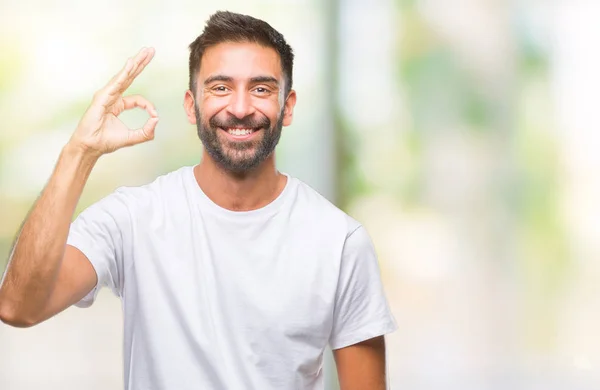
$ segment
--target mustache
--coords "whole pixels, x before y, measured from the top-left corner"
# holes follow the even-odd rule
[[[209,125],[213,128],[231,128],[235,127],[240,128],[254,129],[259,128],[270,128],[272,122],[266,117],[255,118],[249,116],[241,119],[234,116],[229,116],[226,120],[222,120],[214,116],[209,120]]]

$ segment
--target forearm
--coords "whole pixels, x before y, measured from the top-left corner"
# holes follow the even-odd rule
[[[71,222],[77,203],[97,158],[87,155],[74,146],[67,145],[63,149],[50,179],[25,221],[14,245],[0,289],[0,312],[3,318],[12,318],[33,320],[43,309],[51,294],[55,284],[63,256]]]
[[[351,346],[333,351],[336,363],[339,381],[341,390],[360,390],[364,389],[377,390],[386,390],[386,367],[385,340],[383,336],[379,336]]]

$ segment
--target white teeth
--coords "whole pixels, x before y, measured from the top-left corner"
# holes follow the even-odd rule
[[[239,136],[251,134],[254,131],[251,129],[228,129],[228,133],[230,134]]]

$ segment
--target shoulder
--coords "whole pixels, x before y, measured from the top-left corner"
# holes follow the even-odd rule
[[[318,226],[329,231],[334,230],[339,234],[343,234],[345,239],[352,235],[361,227],[360,223],[337,206],[316,190],[306,183],[299,179],[295,178],[291,178],[295,183],[295,190],[296,194],[295,205],[298,213]]]
[[[178,196],[177,195],[185,192],[186,179],[186,175],[190,173],[191,167],[186,166],[159,176],[150,182],[139,186],[121,186],[90,207],[100,207],[116,210],[127,210],[129,213],[137,211],[143,211],[149,208],[154,208],[159,204],[175,200],[170,199]]]
[[[141,199],[157,198],[165,197],[182,192],[186,185],[187,176],[192,168],[189,165],[156,177],[153,181],[146,184],[138,186],[121,186],[115,190],[115,194],[124,197],[138,200]]]

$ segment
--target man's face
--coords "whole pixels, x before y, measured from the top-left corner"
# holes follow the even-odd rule
[[[291,111],[295,102],[295,92],[291,103],[283,97],[284,82],[279,55],[275,50],[261,46],[255,43],[231,43],[227,42],[208,48],[204,53],[197,78],[194,105],[193,107],[199,136],[207,152],[213,160],[228,171],[243,173],[255,168],[272,154],[279,140],[283,126],[291,123]]]

